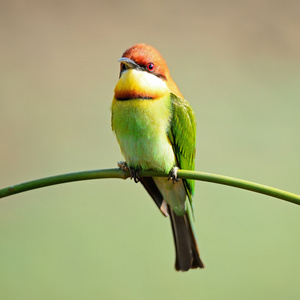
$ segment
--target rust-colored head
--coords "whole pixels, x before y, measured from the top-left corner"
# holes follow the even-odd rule
[[[166,62],[161,55],[155,48],[151,46],[146,44],[141,43],[132,46],[125,51],[122,56],[123,58],[127,58],[133,61],[142,69],[150,73],[152,73],[166,82],[167,85],[172,93],[179,97],[183,97],[179,90],[177,86],[171,77]],[[121,60],[121,73],[124,65]]]

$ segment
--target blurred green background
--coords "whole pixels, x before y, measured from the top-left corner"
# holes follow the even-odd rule
[[[116,167],[116,162],[122,159],[119,148],[110,126],[110,105],[119,71],[118,59],[125,49],[138,42],[146,42],[157,48],[167,61],[173,78],[194,109],[197,117],[197,148],[196,169],[236,177],[269,185],[300,194],[300,117],[300,1],[191,1],[36,1],[1,0],[0,7],[0,187],[48,176],[84,170]],[[280,200],[232,188],[201,182],[196,182],[195,209],[195,226],[201,254],[207,269],[179,273],[174,270],[174,248],[169,220],[163,218],[143,188],[129,181],[107,179],[65,184],[32,191],[1,199],[0,204],[0,300],[39,299],[299,299],[300,251],[300,212],[297,206]]]

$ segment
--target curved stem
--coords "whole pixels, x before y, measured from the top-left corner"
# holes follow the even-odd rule
[[[186,179],[188,178],[203,181],[221,184],[251,191],[277,198],[296,204],[300,205],[300,195],[288,192],[283,190],[268,186],[248,181],[244,180],[221,175],[201,172],[185,171],[182,175],[182,170],[178,170],[178,176]]]
[[[53,185],[76,181],[106,178],[114,178],[127,179],[131,174],[120,169],[106,169],[104,170],[95,170],[78,172],[48,177],[27,182],[0,189],[0,198],[30,190]],[[275,188],[239,179],[220,175],[201,172],[182,170],[178,170],[178,178],[191,179],[215,183],[226,185],[251,191],[263,194],[290,202],[296,204],[300,205],[300,196],[292,193]],[[140,171],[139,174],[142,177],[168,177],[168,174],[155,171]]]
[[[43,178],[11,186],[6,188],[0,189],[0,198],[27,191],[48,186],[70,182],[86,180],[94,179],[107,178],[121,178],[125,179],[129,177],[130,174],[119,169],[106,169],[104,170],[95,170],[78,172],[70,173],[48,177]]]

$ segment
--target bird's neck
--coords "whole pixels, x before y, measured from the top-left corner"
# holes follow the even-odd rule
[[[176,96],[180,98],[184,98],[180,91],[179,90],[176,84],[170,76],[168,79],[168,80],[167,84],[171,93],[175,94]]]
[[[170,90],[168,86],[165,81],[152,74],[148,73],[148,72],[130,69],[123,73],[118,82],[115,88],[115,99],[118,100],[143,99],[157,99],[162,97],[168,94],[170,94]]]

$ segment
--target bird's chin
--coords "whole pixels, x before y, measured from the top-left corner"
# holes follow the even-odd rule
[[[128,99],[156,99],[170,93],[169,89],[164,81],[156,76],[147,72],[133,69],[130,69],[123,72],[115,88],[115,98],[121,100]]]

